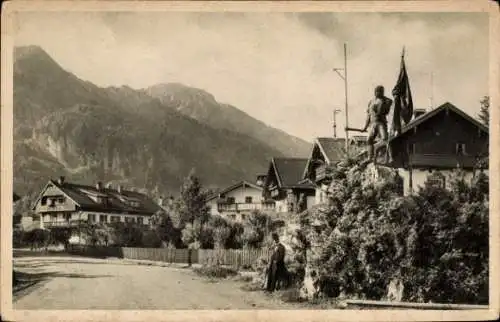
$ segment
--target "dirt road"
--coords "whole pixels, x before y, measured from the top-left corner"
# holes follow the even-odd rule
[[[154,309],[285,309],[289,306],[260,292],[247,292],[240,289],[241,283],[230,280],[226,280],[214,282],[198,276],[189,269],[139,265],[118,260],[104,260],[72,257],[26,257],[14,259],[14,266],[16,270],[41,281],[34,286],[14,296],[14,309],[105,309],[135,310]]]

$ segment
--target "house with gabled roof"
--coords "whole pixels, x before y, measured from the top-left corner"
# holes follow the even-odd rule
[[[263,176],[258,176],[256,184],[248,181],[241,181],[217,192],[208,198],[207,199],[207,205],[210,209],[210,215],[220,215],[226,218],[238,221],[244,221],[253,211],[257,210],[266,213],[274,213],[275,209],[275,203],[271,200],[265,200],[263,197],[263,189],[262,185],[264,180]]]
[[[300,207],[307,208],[314,204],[315,188],[314,184],[309,180],[303,178],[304,169],[308,160],[304,158],[272,158],[269,164],[266,180],[264,186],[263,195],[266,200],[273,200],[276,205],[276,212],[281,213],[298,211]]]
[[[340,138],[321,137],[314,139],[311,152],[304,168],[302,178],[304,180],[310,180],[314,185],[315,189],[314,200],[314,204],[320,204],[327,201],[328,187],[331,182],[331,178],[328,172],[328,167],[341,160],[345,154],[345,138]]]
[[[155,201],[144,194],[138,192],[122,189],[119,185],[115,190],[110,186],[104,187],[100,181],[94,186],[66,182],[64,177],[60,177],[59,180],[50,180],[41,191],[33,206],[33,211],[40,216],[41,227],[49,229],[53,227],[77,227],[82,223],[101,223],[124,222],[135,223],[141,225],[150,225],[150,217],[162,208]]]
[[[395,168],[403,178],[404,184],[404,194],[410,194],[417,188],[425,183],[429,174],[435,172],[442,174],[442,185],[447,186],[446,177],[453,170],[459,168],[465,171],[466,179],[472,177],[476,171],[487,171],[488,165],[489,129],[479,121],[473,118],[452,104],[447,102],[432,110],[427,112],[417,109],[413,119],[403,127],[400,134],[389,138],[388,145],[392,152],[393,160],[390,164],[385,158],[387,145],[383,142],[379,142],[374,146],[377,153],[377,164]],[[366,156],[366,151],[361,153],[361,156]]]

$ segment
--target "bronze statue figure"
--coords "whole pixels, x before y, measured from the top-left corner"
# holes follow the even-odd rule
[[[376,158],[374,145],[377,137],[381,140],[387,143],[388,137],[387,115],[389,114],[392,103],[392,100],[384,95],[384,87],[379,85],[374,90],[375,97],[369,101],[367,112],[367,119],[364,127],[361,131],[366,132],[368,129],[368,160],[375,161]],[[388,157],[387,162],[392,162],[392,158],[389,147],[387,145],[387,152],[386,156]]]

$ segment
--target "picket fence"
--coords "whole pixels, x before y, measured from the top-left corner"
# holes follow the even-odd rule
[[[237,267],[250,267],[256,264],[259,258],[264,257],[269,257],[270,253],[267,249],[226,249],[222,250],[204,249],[199,249],[198,252],[198,263],[204,265],[216,264],[227,265]]]
[[[222,250],[204,249],[191,249],[155,248],[110,247],[102,246],[93,246],[73,245],[68,248],[69,253],[77,255],[102,258],[113,257],[128,259],[156,261],[171,263],[187,263],[207,265],[214,264],[226,265],[236,267],[252,267],[262,257],[270,257],[270,251],[265,249],[226,249]]]

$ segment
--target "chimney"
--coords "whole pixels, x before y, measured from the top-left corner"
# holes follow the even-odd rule
[[[96,188],[97,190],[101,190],[102,188],[102,182],[100,181],[99,180],[96,184]]]
[[[120,193],[122,192],[122,187],[123,186],[119,185],[117,187],[117,192]]]
[[[415,109],[413,114],[414,118],[415,119],[425,114],[426,112],[426,110],[424,109]]]
[[[65,177],[64,176],[60,176],[58,180],[58,182],[60,185],[64,184],[65,180]]]

